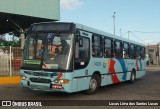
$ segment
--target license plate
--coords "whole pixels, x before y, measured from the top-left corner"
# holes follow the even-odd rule
[[[52,84],[52,88],[58,89],[62,89],[62,85],[56,84]]]

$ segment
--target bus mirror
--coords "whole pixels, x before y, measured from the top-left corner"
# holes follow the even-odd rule
[[[79,44],[80,43],[76,42],[76,46],[75,53],[75,58],[78,59],[79,57]]]
[[[83,38],[79,38],[79,47],[83,47]]]

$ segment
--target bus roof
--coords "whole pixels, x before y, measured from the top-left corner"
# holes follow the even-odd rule
[[[143,46],[145,46],[145,45],[139,42],[138,42],[131,40],[128,39],[123,37],[118,36],[114,36],[114,35],[100,30],[90,27],[77,23],[76,24],[75,22],[76,28],[80,29],[93,33],[100,35],[105,36],[116,39],[131,43]]]
[[[138,42],[131,40],[128,39],[123,37],[118,36],[114,36],[114,35],[100,30],[87,26],[82,24],[71,22],[42,22],[38,23],[31,24],[34,25],[49,24],[49,23],[53,24],[57,23],[56,24],[60,23],[63,24],[61,23],[70,24],[75,24],[76,26],[76,28],[89,32],[104,36],[105,36],[119,40],[120,40],[131,43],[136,44],[141,46],[145,46],[145,45],[139,42]]]

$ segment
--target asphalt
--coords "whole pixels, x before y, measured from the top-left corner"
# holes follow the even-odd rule
[[[152,68],[154,67],[147,67],[147,72],[145,76],[139,79],[137,79],[134,83],[130,84],[127,82],[101,87],[96,94],[92,95],[85,95],[84,92],[79,92],[70,94],[66,93],[50,92],[37,91],[29,90],[31,89],[21,87],[19,84],[1,84],[0,87],[0,100],[80,100],[85,103],[85,100],[92,100],[93,104],[95,99],[96,100],[160,100],[160,89],[159,85],[160,81],[159,76],[160,78],[160,68],[158,67]],[[53,106],[48,106],[46,107],[33,107],[34,109],[38,108],[39,109],[79,109],[83,108],[84,109],[98,109],[96,108],[105,109],[141,109],[159,109],[159,106],[152,106],[154,107],[148,106],[100,106]],[[13,108],[17,109],[21,108],[23,107],[9,107],[9,108],[13,109]],[[27,109],[32,107],[24,107],[23,108]],[[0,107],[0,108],[4,108],[5,107]]]

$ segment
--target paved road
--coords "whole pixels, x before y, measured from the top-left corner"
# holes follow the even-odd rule
[[[86,95],[82,92],[75,93],[71,94],[63,93],[57,93],[45,92],[33,91],[29,89],[23,88],[16,84],[17,85],[0,85],[0,99],[3,100],[160,100],[160,70],[156,69],[154,70],[149,68],[146,74],[143,78],[137,80],[135,83],[131,84],[127,83],[128,82],[112,85],[110,85],[105,87],[101,87],[96,95]],[[137,109],[139,107],[124,107],[120,106],[119,108],[123,109],[124,108],[128,109],[129,108],[135,108]],[[114,107],[102,106],[104,107],[99,107],[101,108],[116,108],[118,107]],[[82,107],[87,109],[95,108],[98,108],[98,107],[93,107],[89,106],[91,107]],[[77,109],[82,108],[80,107],[68,107]],[[146,109],[150,109],[151,107],[143,107]],[[55,107],[60,109],[66,107]],[[158,109],[160,107],[152,107]],[[51,108],[53,107],[49,107],[46,109]]]

